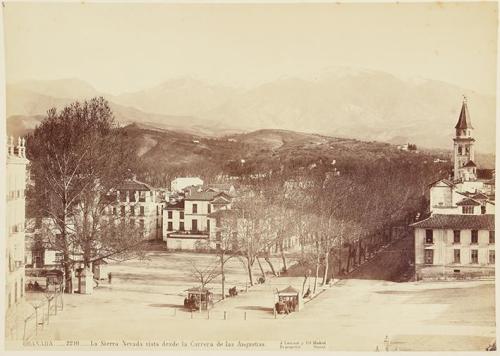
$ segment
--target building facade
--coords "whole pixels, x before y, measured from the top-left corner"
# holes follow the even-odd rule
[[[164,198],[157,190],[145,183],[138,181],[133,177],[124,180],[121,184],[117,186],[114,192],[115,201],[105,209],[105,214],[128,219],[133,225],[137,224],[144,233],[144,237],[153,240],[161,240],[162,236],[163,212],[165,204]]]
[[[5,236],[6,234],[6,272],[5,287],[6,331],[8,332],[12,314],[17,304],[21,303],[24,298],[25,270],[24,264],[25,236],[25,194],[27,178],[27,169],[28,161],[26,157],[25,139],[19,138],[16,145],[12,137],[8,141],[6,166],[7,184],[7,203],[6,207],[7,219]]]
[[[453,160],[454,164],[452,179],[441,179],[431,184],[429,192],[429,213],[428,217],[411,225],[415,232],[415,266],[417,279],[431,279],[470,278],[495,275],[495,197],[494,170],[479,170],[474,162],[474,139],[472,135],[472,127],[466,99],[464,99],[458,121],[455,127],[456,133],[454,140]]]
[[[216,232],[215,219],[211,217],[212,213],[221,210],[231,209],[233,196],[228,193],[221,187],[207,186],[209,187],[193,187],[185,189],[184,196],[169,202],[165,208],[163,227],[163,240],[167,243],[167,248],[175,250],[206,250],[214,247],[213,242],[216,236]],[[228,190],[234,191],[234,188],[224,187]]]

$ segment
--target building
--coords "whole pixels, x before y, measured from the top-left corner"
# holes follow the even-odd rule
[[[230,186],[212,186],[204,187],[191,187],[185,188],[185,196],[169,202],[165,208],[163,228],[163,240],[167,243],[167,248],[177,250],[205,250],[211,248],[215,237],[215,223],[214,219],[210,217],[211,213],[221,210],[230,210],[234,196],[225,191],[234,191],[234,187]]]
[[[429,191],[429,217],[410,225],[415,229],[415,265],[417,279],[463,278],[494,275],[495,269],[495,199],[494,170],[478,169],[474,161],[474,139],[472,135],[473,129],[467,106],[467,101],[464,99],[458,121],[455,127],[456,133],[454,140],[453,160],[454,164],[452,179],[441,179],[431,184]]]
[[[7,179],[7,203],[6,207],[7,219],[5,237],[6,235],[6,274],[5,287],[6,331],[9,332],[10,324],[15,317],[14,315],[16,307],[24,300],[25,271],[24,262],[25,236],[25,193],[27,178],[27,169],[28,161],[26,157],[25,138],[19,138],[16,146],[12,137],[8,140],[7,149],[6,171]]]
[[[133,177],[126,179],[120,184],[116,188],[113,193],[116,200],[106,210],[106,214],[124,217],[128,218],[132,224],[138,224],[143,232],[145,237],[152,240],[156,239],[161,240],[162,238],[163,210],[166,203],[162,195],[154,188],[145,183],[138,181]]]
[[[178,177],[180,178],[175,178],[171,183],[171,191],[174,192],[180,192],[186,188],[190,186],[202,186],[204,182],[201,178],[197,177]]]

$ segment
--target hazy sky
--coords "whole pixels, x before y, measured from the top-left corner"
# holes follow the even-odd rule
[[[248,86],[285,76],[309,77],[330,67],[339,65],[378,69],[400,75],[439,79],[484,93],[494,94],[496,85],[497,3],[362,4],[266,4],[254,5],[232,4],[83,4],[55,3],[49,4],[7,3],[4,10],[7,82],[29,79],[81,78],[94,85],[99,90],[116,93],[141,89],[174,77],[189,76],[214,82]]]

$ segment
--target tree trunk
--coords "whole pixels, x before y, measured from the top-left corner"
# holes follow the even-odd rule
[[[265,279],[265,273],[261,264],[259,257],[256,257],[256,259],[258,263],[261,273],[263,278]]]
[[[342,275],[342,237],[340,237],[340,242],[338,251],[338,259],[339,263],[338,270],[339,274]]]
[[[221,258],[221,278],[221,284],[222,296],[222,300],[226,299],[225,298],[225,282],[224,265],[224,256],[222,253]]]
[[[277,274],[271,261],[269,257],[270,256],[265,256],[264,258],[265,260],[268,264],[274,276],[277,276]]]
[[[329,262],[329,254],[330,256],[329,249],[325,254],[325,267],[323,279],[322,284],[324,287],[327,283],[328,278]]]
[[[318,280],[320,266],[319,259],[319,255],[316,261],[315,278],[314,283],[313,294],[316,293],[317,284]]]
[[[348,245],[348,256],[347,260],[346,273],[348,273],[350,269],[351,262],[352,250],[352,245],[350,242]]]
[[[249,258],[247,258],[247,267],[249,280],[250,286],[253,286],[253,280],[252,269],[252,265]]]
[[[283,273],[286,273],[287,271],[287,267],[286,260],[284,252],[283,243],[283,242],[281,239],[280,246],[280,252],[282,260],[283,266],[283,270],[282,268]]]
[[[69,294],[73,293],[72,274],[72,269],[69,262],[69,257],[66,257],[66,253],[63,257],[65,262],[64,263],[64,277],[65,281],[64,292]]]
[[[361,237],[358,241],[358,265],[361,265],[362,250],[362,246]]]

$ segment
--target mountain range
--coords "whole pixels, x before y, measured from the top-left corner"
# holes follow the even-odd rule
[[[251,88],[235,88],[223,85],[212,84],[190,78],[173,79],[144,90],[114,95],[101,92],[80,79],[68,79],[45,81],[23,81],[7,85],[7,126],[9,134],[18,135],[33,129],[50,107],[60,108],[76,99],[80,100],[99,95],[108,99],[118,122],[123,125],[135,123],[158,129],[174,130],[201,136],[219,136],[262,129],[280,129],[373,141],[380,141],[398,144],[409,142],[429,148],[451,149],[454,128],[461,108],[462,94],[467,96],[478,151],[489,153],[495,152],[495,98],[450,84],[433,80],[401,78],[381,71],[333,68],[316,77],[306,78],[282,78]]]

